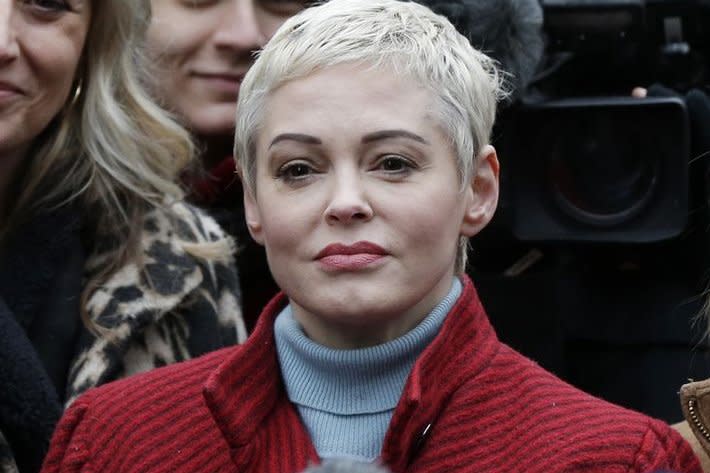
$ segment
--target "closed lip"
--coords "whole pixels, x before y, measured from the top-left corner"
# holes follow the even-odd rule
[[[232,81],[241,83],[245,75],[244,73],[217,72],[210,72],[198,71],[193,73],[193,75],[201,78],[208,79],[218,79],[228,81]]]
[[[0,92],[11,92],[19,94],[25,94],[24,90],[20,87],[11,82],[0,80]]]
[[[371,255],[387,255],[388,253],[385,249],[374,243],[366,241],[361,241],[349,245],[340,243],[336,243],[328,245],[321,250],[316,256],[316,260],[330,256],[339,255],[373,254]]]

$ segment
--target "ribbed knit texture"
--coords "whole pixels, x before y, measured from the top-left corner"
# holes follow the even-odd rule
[[[344,457],[366,462],[373,461],[379,456],[386,431],[408,376],[417,358],[428,344],[435,338],[449,311],[461,293],[462,285],[456,277],[446,297],[411,331],[389,342],[368,348],[349,350],[332,349],[316,343],[308,338],[294,317],[289,304],[276,319],[274,332],[280,367],[289,399],[295,404],[321,459]]]
[[[464,277],[464,289],[434,341],[421,354],[411,372],[385,437],[381,460],[394,473],[490,473],[513,472],[538,473],[648,473],[661,470],[682,473],[701,473],[700,466],[688,444],[668,424],[596,399],[564,383],[497,340],[469,279]],[[42,473],[208,473],[229,472],[296,473],[319,459],[295,406],[289,401],[282,382],[273,335],[274,319],[287,303],[283,295],[270,303],[261,315],[254,332],[244,345],[91,389],[71,406],[56,430]]]

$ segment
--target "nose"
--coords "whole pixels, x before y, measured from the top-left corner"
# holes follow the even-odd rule
[[[229,0],[229,11],[225,13],[215,34],[215,42],[218,48],[237,52],[241,55],[245,54],[250,54],[254,51],[262,47],[266,43],[267,39],[261,28],[259,21],[259,13],[256,8],[253,0]]]
[[[4,65],[18,56],[19,52],[19,46],[17,42],[15,27],[13,23],[14,19],[14,13],[13,8],[14,0],[0,0],[0,65]]]
[[[350,224],[369,221],[373,217],[374,213],[361,178],[356,172],[347,172],[333,179],[331,191],[331,196],[327,207],[324,213],[326,221],[329,225],[346,224]]]

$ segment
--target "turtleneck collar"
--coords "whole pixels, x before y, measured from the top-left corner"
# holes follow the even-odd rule
[[[436,336],[448,313],[462,292],[462,283],[455,277],[451,289],[445,298],[413,329],[402,336],[383,344],[360,349],[346,350],[333,349],[316,343],[307,337],[293,316],[290,305],[285,307],[275,321],[275,342],[283,378],[289,398],[294,404],[341,415],[367,414],[393,410],[399,400],[404,384],[417,358]]]

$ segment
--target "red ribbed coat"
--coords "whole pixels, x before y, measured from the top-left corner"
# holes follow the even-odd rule
[[[470,280],[464,279],[464,291],[447,318],[439,334],[419,358],[408,379],[385,439],[381,460],[395,472],[527,472],[651,472],[659,469],[691,473],[702,471],[688,444],[663,422],[606,403],[569,386],[497,340]],[[288,400],[282,383],[274,344],[273,323],[286,301],[281,295],[268,305],[250,339],[244,345],[209,354],[201,358],[129,378],[91,390],[72,405],[58,427],[42,471],[47,472],[252,472],[265,473],[298,472],[318,457],[294,406]]]

